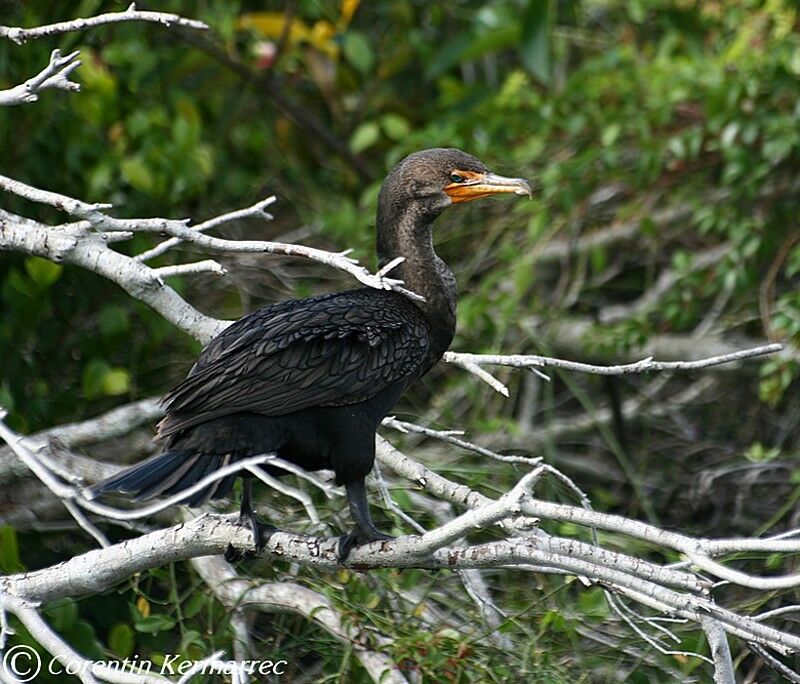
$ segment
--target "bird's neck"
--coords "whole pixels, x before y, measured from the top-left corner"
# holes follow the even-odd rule
[[[423,312],[436,333],[438,346],[443,346],[442,353],[447,349],[455,331],[457,291],[453,273],[441,258],[435,252],[432,239],[433,225],[438,215],[427,213],[418,206],[410,203],[402,212],[389,212],[379,205],[377,232],[377,249],[379,265],[383,266],[398,257],[403,257],[405,261],[388,273],[388,277],[403,279],[406,288],[424,297],[425,301],[414,302]]]

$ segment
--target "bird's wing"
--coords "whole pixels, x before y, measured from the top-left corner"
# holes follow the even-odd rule
[[[409,300],[395,293],[364,289],[316,298],[288,302],[259,310],[235,322],[206,347],[189,375],[165,397],[166,417],[159,426],[159,435],[163,437],[214,418],[240,412],[251,412],[271,416],[279,416],[310,407],[342,405],[364,401],[394,383],[415,376],[425,361],[430,342],[429,328],[418,309]]]

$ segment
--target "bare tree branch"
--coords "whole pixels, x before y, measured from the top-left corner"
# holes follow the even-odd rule
[[[355,655],[376,683],[404,684],[408,681],[399,672],[390,658],[378,651],[366,647],[352,623],[346,622],[330,601],[322,594],[294,582],[258,582],[245,579],[236,574],[233,568],[221,558],[207,556],[192,559],[192,565],[221,603],[231,610],[251,607],[262,612],[290,612],[300,615],[313,622],[339,640],[352,645]],[[389,638],[379,635],[379,645],[389,644]]]
[[[726,634],[720,623],[713,619],[709,618],[704,618],[701,623],[709,643],[715,668],[714,678],[715,684],[736,684],[736,680],[734,672],[732,659]]]
[[[125,11],[108,13],[87,18],[83,18],[30,28],[0,26],[0,38],[7,38],[18,44],[22,44],[28,41],[65,33],[79,31],[103,25],[131,21],[141,21],[161,24],[167,27],[177,26],[199,30],[205,30],[209,28],[205,23],[197,20],[183,18],[175,14],[137,10],[133,2]]]
[[[751,642],[747,644],[748,649],[762,658],[770,668],[779,674],[788,682],[792,684],[800,684],[800,674],[786,666],[759,644]]]
[[[478,375],[475,368],[484,365],[498,365],[519,368],[528,368],[551,367],[593,374],[611,376],[660,371],[693,370],[707,368],[780,352],[785,348],[780,344],[769,344],[692,361],[654,361],[651,356],[631,364],[605,366],[590,364],[534,355],[497,355],[444,352],[444,361],[460,366],[484,379],[483,375]],[[508,396],[508,388],[499,389],[491,383],[495,389]]]
[[[85,684],[99,684],[99,680],[120,684],[163,684],[169,680],[159,676],[146,673],[137,673],[114,667],[102,662],[94,662],[83,657],[70,646],[45,622],[36,609],[38,604],[0,591],[0,610],[7,611],[15,615],[31,634],[64,668],[61,673],[72,672]],[[32,671],[37,669],[37,661],[30,664]],[[35,678],[39,671],[34,671]],[[38,661],[38,666],[43,665]]]
[[[273,195],[262,200],[249,207],[224,214],[200,223],[192,228],[198,232],[204,232],[224,224],[251,217],[259,217],[268,221],[272,220],[273,216],[264,210],[276,201],[276,197]],[[183,242],[180,238],[169,238],[153,248],[139,254],[135,258],[140,261],[147,261],[164,253]]]
[[[69,75],[82,63],[77,58],[79,52],[75,51],[63,57],[58,49],[53,49],[49,63],[40,73],[16,87],[0,91],[0,106],[8,106],[31,103],[37,101],[40,92],[49,89],[58,89],[70,91],[80,91],[80,84],[69,80]]]
[[[76,423],[57,426],[25,437],[27,442],[34,451],[43,448],[54,439],[67,448],[74,448],[94,444],[125,435],[137,427],[160,418],[163,414],[159,397],[152,397],[127,404],[111,410],[97,417]],[[0,447],[0,481],[11,475],[20,475],[29,471],[20,459],[16,458],[9,446]],[[104,472],[95,478],[100,479],[112,473]],[[95,461],[91,461],[96,466],[100,465]]]
[[[372,543],[355,549],[345,565],[361,569],[378,567],[469,568],[494,567],[529,563],[544,567],[555,567],[622,590],[648,606],[699,622],[708,615],[718,620],[726,632],[770,647],[782,653],[800,650],[800,638],[731,612],[702,597],[678,592],[620,570],[569,556],[554,556],[532,546],[530,541],[514,538],[466,547],[443,547],[424,557],[417,553],[414,538],[402,538],[397,540]],[[170,562],[206,555],[220,555],[231,542],[237,547],[253,548],[250,529],[222,517],[203,515],[193,521],[126,541],[108,548],[88,552],[51,568],[0,578],[0,591],[16,598],[47,601],[64,596],[79,596],[101,592],[135,573]],[[318,539],[278,532],[268,540],[264,555],[322,568],[338,567],[338,538]]]

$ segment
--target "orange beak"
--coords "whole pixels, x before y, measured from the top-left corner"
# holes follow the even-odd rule
[[[520,178],[510,178],[491,173],[465,173],[465,181],[457,183],[451,183],[444,187],[444,191],[450,197],[453,204],[465,202],[502,193],[511,193],[532,197],[532,188],[527,180]]]

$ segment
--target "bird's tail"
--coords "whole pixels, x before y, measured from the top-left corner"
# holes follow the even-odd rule
[[[106,494],[116,492],[127,494],[136,500],[144,500],[161,495],[173,495],[191,487],[210,474],[226,465],[230,459],[230,455],[203,454],[183,449],[175,449],[151,457],[107,479],[93,485],[86,490],[86,495],[91,499]],[[197,506],[213,498],[222,498],[230,493],[236,474],[232,474],[214,482],[196,492],[181,502],[190,506]]]

